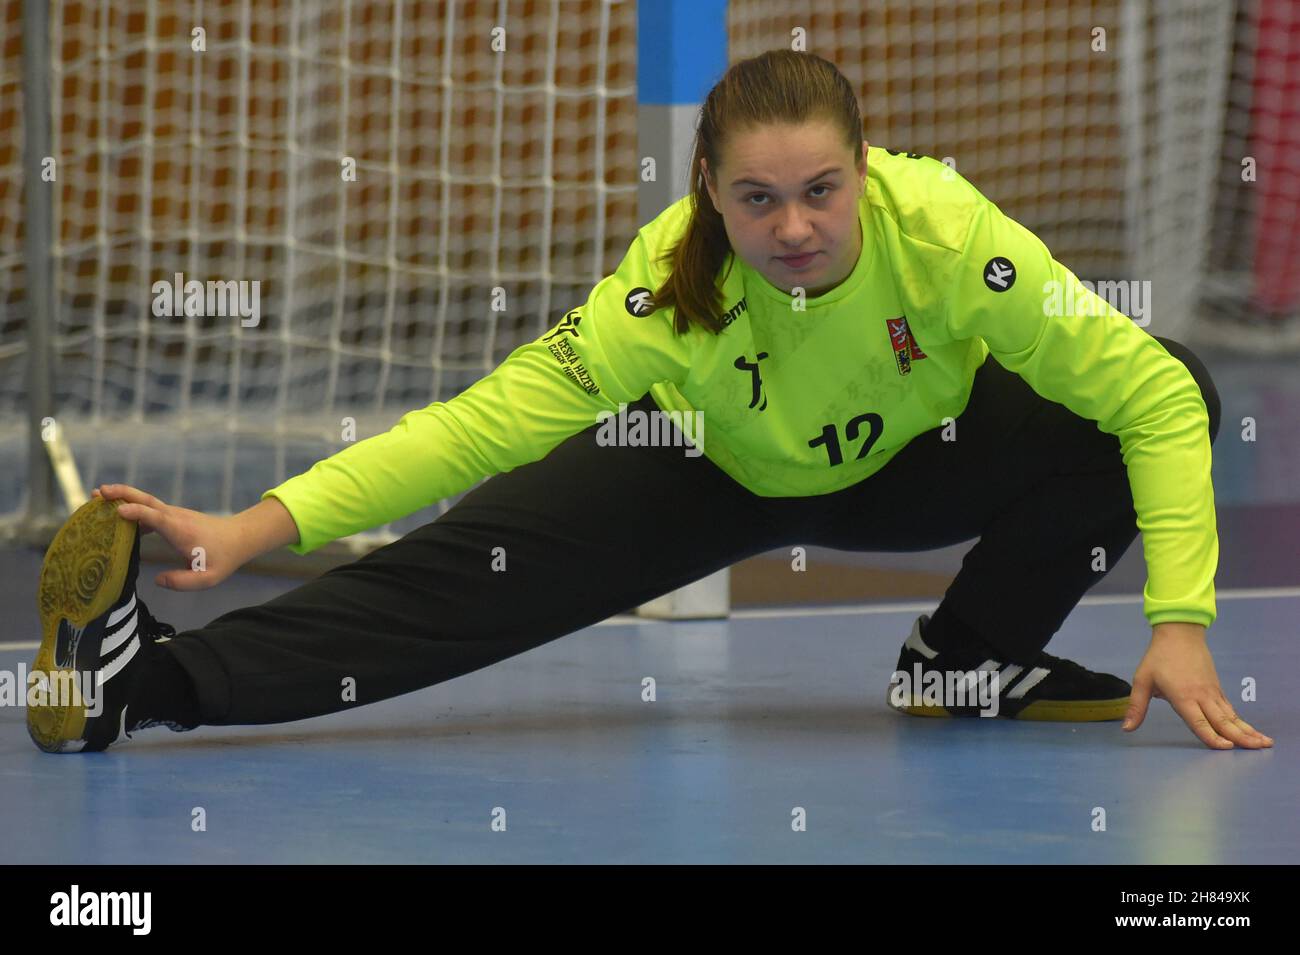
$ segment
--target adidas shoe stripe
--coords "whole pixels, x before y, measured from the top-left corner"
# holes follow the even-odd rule
[[[111,679],[126,666],[140,649],[141,645],[138,635],[132,634],[130,641],[127,645],[126,649],[100,670],[98,683],[101,687]]]
[[[1050,674],[1050,669],[1035,667],[1005,696],[1010,699],[1020,699],[1030,690]]]
[[[1004,664],[991,658],[984,661],[978,668],[966,672],[962,681],[967,692],[973,691],[980,671],[999,671],[1000,696],[1010,699],[1020,699],[1050,675],[1051,668],[1035,667],[1017,681],[1025,669],[1022,665],[1012,663]],[[926,643],[922,637],[920,627],[918,624],[903,645],[930,661],[939,655],[938,651]]]
[[[928,660],[933,660],[937,655],[937,651],[925,643],[921,635],[921,630],[918,624],[913,630],[905,642],[904,646],[918,653]]]
[[[135,612],[136,604],[136,596],[133,592],[128,602],[121,607],[111,612],[106,625],[106,629],[111,629],[127,616]]]
[[[126,643],[136,633],[137,625],[136,598],[134,592],[129,602],[111,614],[108,620],[101,648],[101,658],[106,657]]]

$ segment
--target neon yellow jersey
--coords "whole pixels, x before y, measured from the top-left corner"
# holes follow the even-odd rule
[[[1218,557],[1207,411],[1194,377],[1159,342],[1079,282],[1032,233],[1007,217],[955,171],[933,159],[869,148],[867,184],[858,206],[864,247],[852,274],[835,288],[792,309],[792,298],[732,254],[721,270],[726,326],[717,336],[694,325],[684,336],[673,332],[673,309],[648,312],[646,298],[667,276],[665,254],[686,228],[691,200],[684,196],[640,230],[620,266],[543,336],[514,350],[496,369],[454,398],[406,413],[391,430],[352,445],[266,493],[282,501],[300,529],[300,555],[336,538],[389,522],[469,488],[483,478],[542,458],[561,442],[649,392],[662,410],[702,414],[701,451],[737,482],[760,496],[807,496],[837,491],[873,475],[914,437],[962,414],[976,373],[988,354],[1043,396],[1117,436],[1127,468],[1148,570],[1143,609],[1149,623],[1186,620],[1209,626],[1216,617],[1213,583]],[[1074,307],[1062,315],[1046,305],[1050,281]]]

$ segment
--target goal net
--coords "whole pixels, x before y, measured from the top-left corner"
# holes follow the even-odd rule
[[[113,480],[141,486],[176,504],[222,513],[244,509],[268,488],[345,446],[350,420],[357,440],[387,429],[407,410],[451,398],[552,324],[618,262],[635,233],[640,147],[637,141],[636,2],[596,0],[327,0],[53,0],[48,41],[53,180],[22,164],[22,45],[22,0],[0,0],[0,452],[17,480],[0,489],[0,515],[19,510],[24,474],[26,309],[22,187],[45,189],[52,207],[52,350],[57,416],[87,484]],[[798,43],[836,62],[859,91],[870,142],[945,158],[1083,279],[1150,282],[1150,332],[1271,348],[1296,340],[1297,278],[1296,62],[1300,31],[1290,2],[1099,0],[1046,5],[1029,0],[732,1],[728,12],[731,60]],[[163,314],[178,282],[257,283],[257,317]],[[434,517],[448,501],[357,539],[369,547]]]
[[[224,513],[250,506],[260,493],[343,446],[391,427],[404,411],[449,399],[542,332],[620,261],[636,228],[635,4],[564,0],[564,2],[496,3],[393,2],[393,0],[55,1],[50,8],[51,104],[57,177],[51,185],[58,420],[87,482],[118,481],[146,488],[170,502]],[[4,3],[6,106],[17,103],[19,2]],[[185,315],[179,289],[201,281],[206,303],[227,315]],[[20,204],[12,186],[4,193],[6,251],[21,225]],[[7,256],[5,295],[21,299],[22,273]],[[6,184],[17,177],[17,152],[8,151]],[[365,538],[377,544],[402,530],[384,527]],[[4,417],[15,433],[24,427],[21,415]],[[412,515],[402,526],[416,526],[435,514]],[[207,303],[207,282],[226,282]],[[17,388],[2,397],[20,408]]]

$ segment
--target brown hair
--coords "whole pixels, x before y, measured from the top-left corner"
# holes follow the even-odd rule
[[[717,334],[724,327],[719,316],[722,305],[718,274],[731,249],[722,216],[712,204],[700,163],[706,158],[710,175],[716,180],[723,146],[737,133],[768,123],[797,124],[815,120],[827,120],[837,129],[860,162],[863,129],[859,106],[851,85],[833,63],[814,54],[777,49],[734,63],[708,94],[700,110],[690,171],[691,217],[683,237],[662,257],[672,261],[672,270],[654,296],[655,308],[676,307],[674,330],[683,335],[693,322]]]

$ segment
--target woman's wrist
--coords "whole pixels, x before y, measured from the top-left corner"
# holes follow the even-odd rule
[[[1175,621],[1154,624],[1152,630],[1153,638],[1160,637],[1193,638],[1205,639],[1207,628],[1203,625],[1195,622]]]
[[[281,547],[298,543],[300,539],[298,528],[287,508],[276,497],[270,497],[233,516],[234,525],[238,533],[245,561]]]

